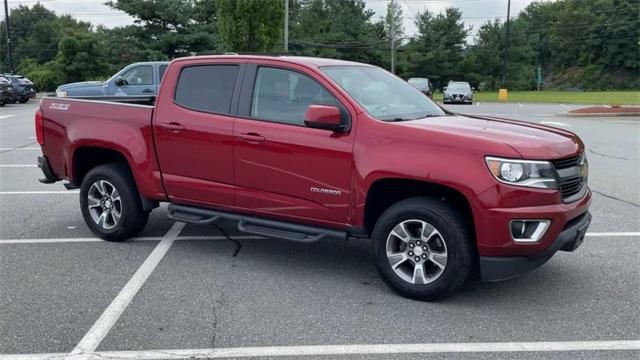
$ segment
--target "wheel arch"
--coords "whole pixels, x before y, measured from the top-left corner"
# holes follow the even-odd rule
[[[429,196],[442,199],[452,205],[461,212],[464,219],[475,238],[475,224],[471,202],[464,192],[452,186],[426,181],[412,179],[398,178],[381,178],[372,183],[367,192],[365,200],[363,226],[367,235],[371,234],[377,221],[384,211],[397,202],[410,198],[424,196]]]
[[[131,163],[128,157],[122,152],[112,148],[101,147],[97,146],[83,146],[75,149],[73,153],[71,171],[71,182],[75,187],[80,187],[87,174],[95,167],[102,165],[117,163],[123,164],[128,169],[129,173],[133,180],[141,199],[144,210],[150,210],[158,207],[159,203],[144,196],[141,192],[134,174]]]

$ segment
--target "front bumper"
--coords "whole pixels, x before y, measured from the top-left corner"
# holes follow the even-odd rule
[[[495,257],[483,256],[479,257],[481,277],[482,281],[497,281],[509,279],[518,276],[534,269],[544,264],[558,251],[573,251],[581,245],[583,241],[588,227],[591,221],[591,215],[588,211],[567,223],[564,228],[558,235],[551,245],[541,254],[531,257],[520,256],[508,257]]]

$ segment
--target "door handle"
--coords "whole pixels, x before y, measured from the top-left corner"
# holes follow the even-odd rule
[[[168,130],[176,133],[181,131],[185,129],[184,125],[181,124],[176,122],[172,122],[168,123],[164,123],[156,125],[159,126]]]
[[[146,93],[153,93],[153,90],[149,89],[145,89],[141,92]]]
[[[265,142],[265,138],[259,134],[251,132],[251,133],[240,134],[239,137],[242,140],[251,143],[260,143]]]

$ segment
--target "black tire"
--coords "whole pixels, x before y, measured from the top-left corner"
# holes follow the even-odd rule
[[[143,210],[142,203],[135,182],[127,165],[120,163],[115,163],[98,166],[89,171],[82,182],[80,193],[80,205],[85,222],[91,231],[97,236],[108,241],[123,241],[140,233],[146,225],[150,212]],[[117,201],[109,201],[110,205],[119,210],[120,216],[117,222],[111,217],[113,224],[107,224],[107,220],[102,220],[103,226],[98,224],[94,218],[89,207],[89,192],[95,193],[99,189],[91,187],[101,181],[107,192],[114,187],[120,199],[117,207]],[[103,211],[101,207],[93,207]]]
[[[0,100],[0,107],[4,107],[5,106],[5,102],[2,100]]]
[[[22,98],[24,99],[20,99],[19,102],[22,104],[27,103],[29,100],[29,98]]]
[[[444,201],[437,198],[427,197],[417,197],[398,202],[385,211],[377,221],[372,236],[373,241],[375,265],[380,276],[391,289],[403,296],[409,298],[430,301],[440,299],[454,292],[463,286],[469,279],[474,268],[475,250],[475,243],[472,233],[460,212]],[[433,275],[434,281],[424,284],[415,284],[405,280],[393,270],[391,263],[387,256],[387,240],[390,236],[391,231],[399,224],[408,220],[420,220],[432,225],[441,235],[436,241],[442,240],[446,247],[447,257],[446,264],[437,277]],[[423,267],[435,265],[424,260]],[[415,264],[409,258],[409,264]]]

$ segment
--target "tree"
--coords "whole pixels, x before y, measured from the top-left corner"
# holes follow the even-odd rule
[[[57,54],[59,40],[67,34],[75,32],[88,32],[92,28],[89,23],[78,21],[68,16],[57,16],[53,11],[49,10],[39,3],[37,3],[31,7],[21,5],[11,11],[12,50],[14,55],[14,64],[20,64],[24,58],[31,58],[40,63],[44,63],[54,59]],[[4,20],[0,24],[0,39],[6,39]],[[6,41],[0,41],[0,53],[6,54]],[[0,63],[4,68],[8,68],[6,62],[6,56],[2,56]]]
[[[147,49],[161,52],[171,59],[217,48],[217,43],[215,35],[215,5],[209,0],[112,0],[105,3],[115,9],[125,12],[136,19],[134,21],[137,26],[127,30],[130,35],[138,39],[141,44],[148,44]]]
[[[401,73],[407,77],[430,77],[438,87],[443,86],[450,80],[463,79],[465,74],[461,66],[465,53],[466,37],[471,29],[465,28],[460,10],[456,8],[447,8],[444,12],[436,15],[426,9],[417,16],[416,23],[419,34],[403,46],[400,55]]]
[[[245,52],[269,52],[274,50],[282,43],[284,15],[284,4],[282,0],[264,0],[260,1],[248,0],[218,0],[217,5],[218,29],[226,51]]]
[[[300,0],[299,7],[291,21],[291,46],[294,51],[302,55],[326,57],[365,62],[377,65],[383,65],[385,56],[388,60],[388,43],[384,28],[384,21],[373,22],[372,18],[375,13],[371,10],[366,8],[366,3],[362,0]]]
[[[404,35],[404,25],[403,12],[402,7],[398,1],[390,1],[387,5],[387,12],[385,18],[385,31],[388,37],[391,38],[391,36],[398,41],[402,39]]]

